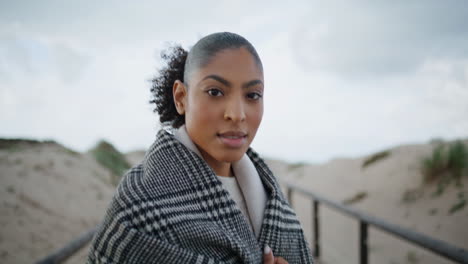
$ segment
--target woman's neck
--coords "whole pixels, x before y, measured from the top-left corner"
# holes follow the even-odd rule
[[[208,154],[203,151],[200,151],[200,152],[204,159],[211,168],[212,168],[216,175],[226,177],[233,177],[234,175],[232,171],[232,164],[229,162],[225,162],[219,161],[215,159]]]
[[[233,177],[234,176],[232,172],[232,168],[231,163],[223,163],[222,166],[217,166],[217,167],[208,163],[212,169],[213,169],[217,176],[229,177]]]

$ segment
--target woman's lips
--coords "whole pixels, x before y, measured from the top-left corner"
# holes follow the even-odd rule
[[[228,131],[230,132],[221,133],[217,135],[220,139],[222,143],[228,147],[233,148],[238,148],[245,144],[246,143],[247,135],[246,133],[234,131]]]

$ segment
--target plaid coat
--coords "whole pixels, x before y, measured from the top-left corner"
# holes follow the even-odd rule
[[[250,229],[246,220],[239,208],[206,162],[164,130],[159,130],[156,140],[147,152],[142,163],[130,169],[122,179],[112,200],[104,220],[93,239],[88,258],[87,263],[234,263],[263,263],[263,248],[266,244],[271,247],[275,256],[281,256],[291,264],[300,263],[312,263],[312,256],[299,221],[281,191],[277,181],[262,159],[251,148],[246,152],[256,168],[268,195],[262,226],[258,240]]]

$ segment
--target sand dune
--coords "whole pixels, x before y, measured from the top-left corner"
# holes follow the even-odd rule
[[[75,153],[55,143],[23,143],[8,147],[0,146],[0,199],[0,263],[30,263],[52,252],[101,221],[115,188],[111,183],[111,172],[99,165],[89,154]],[[468,197],[468,176],[462,180],[463,187],[448,186],[440,196],[433,197],[437,185],[423,186],[420,170],[420,160],[431,153],[433,144],[399,146],[391,149],[388,156],[362,169],[365,157],[353,159],[340,158],[323,164],[289,164],[279,161],[267,160],[275,175],[281,179],[295,182],[331,199],[348,203],[353,207],[385,220],[434,237],[468,249],[468,207],[451,214],[448,210],[463,196]],[[322,263],[358,263],[358,224],[355,220],[329,209],[321,207]],[[379,231],[370,229],[370,263],[452,263]],[[311,241],[310,200],[295,194],[292,201],[310,242]],[[126,159],[133,165],[143,160],[144,151],[137,151],[126,154]],[[84,263],[88,248],[86,247],[68,261],[68,263]]]
[[[0,200],[0,263],[30,263],[39,259],[59,248],[83,232],[98,224],[103,216],[115,188],[109,184],[111,173],[102,167],[90,156],[78,153],[74,153],[55,143],[43,143],[39,144],[23,143],[0,149],[0,167],[1,175]],[[84,263],[83,252],[80,257],[73,258],[69,263]]]
[[[403,226],[463,248],[468,249],[468,206],[451,214],[448,210],[464,197],[468,197],[468,177],[463,178],[461,188],[451,183],[439,197],[434,195],[437,189],[437,184],[423,185],[420,169],[420,160],[431,154],[433,146],[432,144],[400,146],[389,150],[389,156],[362,169],[362,165],[366,157],[355,159],[336,159],[324,164],[314,165],[293,166],[276,161],[270,161],[271,165],[283,179],[297,183],[317,193],[336,201],[350,201],[360,196],[351,206],[373,216],[378,217],[388,222]],[[358,225],[357,221],[333,210],[321,206],[321,213],[322,251],[324,263],[358,263]],[[370,263],[452,263],[400,240],[375,229],[370,229]],[[311,205],[309,200],[300,195],[293,195],[293,203],[310,241],[311,231]]]

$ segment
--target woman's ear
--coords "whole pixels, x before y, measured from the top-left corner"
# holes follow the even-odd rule
[[[178,80],[176,80],[173,85],[173,97],[175,106],[177,111],[180,115],[184,115],[185,114],[187,98],[187,92],[186,87],[182,81]]]

